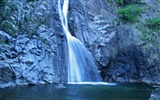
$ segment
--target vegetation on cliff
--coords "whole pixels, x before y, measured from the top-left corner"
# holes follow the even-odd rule
[[[115,5],[116,3],[118,18],[118,22],[124,24],[130,24],[132,26],[136,26],[136,27],[141,33],[140,40],[141,38],[142,44],[143,45],[157,46],[159,44],[160,32],[160,8],[159,10],[160,5],[159,0],[145,2],[141,0],[106,0],[113,5]],[[154,5],[155,4],[157,5]]]
[[[28,34],[30,36],[36,35],[37,34],[37,30],[39,27],[44,25],[47,21],[47,19],[52,18],[48,15],[52,15],[50,14],[49,13],[49,9],[48,11],[44,11],[47,9],[42,4],[41,2],[32,2],[37,0],[31,0],[21,1],[21,2],[14,0],[16,1],[9,1],[5,0],[5,1],[1,3],[4,6],[0,8],[0,29],[8,34],[13,37],[16,37],[21,34]],[[44,14],[41,13],[43,12]]]
[[[117,13],[118,13],[120,18],[123,22],[127,22],[134,23],[138,21],[139,21],[139,17],[143,11],[142,7],[141,7],[137,5],[128,5],[128,6],[121,8],[118,9]]]

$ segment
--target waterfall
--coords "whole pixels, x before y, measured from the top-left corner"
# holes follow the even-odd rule
[[[68,9],[69,0],[65,0],[63,1],[63,5],[61,7],[61,0],[58,0],[58,4],[59,14],[61,21],[63,29],[66,35],[68,48],[68,66],[67,70],[68,76],[68,83],[77,82],[101,82],[101,78],[96,65],[95,63],[92,55],[82,43],[76,38],[71,35],[68,28],[68,23],[67,19]]]

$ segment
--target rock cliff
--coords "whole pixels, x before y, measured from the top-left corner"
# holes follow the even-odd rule
[[[150,42],[146,42],[146,40],[141,39],[143,33],[139,26],[147,18],[153,18],[158,17],[160,5],[157,1],[153,0],[140,0],[146,9],[146,10],[140,17],[140,21],[134,24],[124,23],[119,20],[117,13],[118,6],[115,2],[111,3],[106,0],[70,0],[69,9],[68,22],[69,20],[69,29],[72,35],[76,37],[85,44],[89,51],[90,50],[93,55],[101,73],[103,80],[107,82],[143,82],[153,84],[160,84],[160,46],[156,44],[160,43],[158,35],[155,41],[154,45]],[[67,58],[67,44],[66,40],[61,24],[58,13],[57,0],[37,0],[33,1],[27,0],[22,1],[20,0],[9,0],[5,5],[1,6],[0,21],[0,67],[0,87],[4,87],[17,85],[34,84],[54,83],[65,82],[67,74],[66,72]]]
[[[35,84],[54,83],[58,83],[66,81],[65,77],[65,73],[66,61],[65,53],[67,49],[64,34],[61,25],[58,13],[57,7],[56,0],[49,0],[32,2],[20,1],[15,0],[7,3],[9,4],[0,9],[10,13],[7,15],[1,15],[1,20],[0,43],[0,87],[4,88],[3,87],[19,85]]]
[[[148,34],[143,32],[138,28],[143,26],[141,26],[145,19],[150,18],[154,18],[159,17],[158,13],[160,5],[157,1],[153,0],[146,1],[140,0],[142,5],[146,9],[140,17],[139,22],[133,24],[121,22],[118,17],[117,12],[119,8],[115,2],[111,3],[104,0],[98,0],[100,1],[92,0],[79,0],[83,6],[83,10],[82,11],[76,10],[75,13],[79,13],[82,15],[78,15],[74,14],[70,16],[77,16],[78,19],[69,22],[74,23],[71,30],[81,30],[79,29],[85,30],[83,23],[87,26],[87,31],[81,31],[81,33],[74,32],[79,39],[78,35],[87,36],[84,41],[88,42],[85,44],[94,56],[99,66],[103,80],[109,82],[143,82],[151,84],[160,84],[160,72],[159,74],[160,66],[160,55],[159,36],[157,36],[153,43],[151,42],[146,42],[148,38],[146,40],[142,39],[143,34]],[[75,7],[80,7],[76,4],[75,2]],[[154,33],[159,34],[159,30]],[[152,9],[149,8],[154,6],[154,8]],[[147,37],[152,38],[151,35]],[[85,13],[81,13],[84,10]],[[84,20],[83,16],[86,16]],[[82,26],[77,26],[80,24]],[[86,22],[89,24],[85,24]]]

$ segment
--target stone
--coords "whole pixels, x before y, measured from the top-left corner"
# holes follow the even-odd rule
[[[67,82],[67,51],[68,53],[67,42],[62,27],[58,13],[57,0],[41,0],[34,2],[27,3],[23,1],[12,0],[10,3],[14,5],[13,10],[11,14],[7,15],[8,20],[2,20],[2,23],[8,22],[12,26],[12,30],[5,28],[5,30],[0,31],[0,42],[4,42],[8,44],[0,44],[0,80],[1,78],[0,86],[5,87],[18,85],[37,84],[54,83]],[[103,80],[109,82],[143,82],[151,84],[160,84],[160,53],[159,44],[157,47],[145,46],[143,45],[143,41],[139,38],[142,33],[136,29],[136,25],[132,25],[120,23],[117,19],[117,7],[111,4],[104,0],[70,0],[69,10],[68,14],[68,19],[69,29],[72,35],[79,39],[88,49],[92,54],[98,66],[102,76]],[[143,14],[140,20],[143,21],[147,18],[154,18],[158,16],[158,10],[147,10],[147,12]],[[143,0],[148,8],[156,4],[154,8],[159,8],[158,4],[155,0],[145,1]]]
[[[13,82],[15,78],[15,75],[11,69],[7,67],[2,67],[4,68],[0,68],[0,74],[1,78],[0,76],[1,81],[0,84],[2,82],[6,83],[11,82]]]
[[[11,36],[10,36],[6,33],[4,31],[0,31],[0,42],[9,43],[11,38]]]
[[[66,80],[65,76],[66,76],[65,66],[67,65],[64,63],[66,60],[66,56],[65,56],[67,52],[66,42],[59,17],[57,17],[58,15],[58,10],[57,6],[52,6],[56,4],[57,0],[56,0],[52,2],[49,0],[45,0],[47,1],[39,1],[27,3],[27,4],[22,1],[17,1],[9,2],[16,6],[20,3],[20,4],[25,3],[18,8],[20,10],[14,10],[12,11],[16,14],[14,15],[10,15],[11,18],[16,18],[14,19],[19,20],[19,19],[18,18],[22,17],[20,21],[24,23],[18,27],[21,27],[24,33],[19,32],[15,31],[16,36],[10,36],[6,33],[2,31],[0,31],[0,39],[2,42],[11,41],[10,44],[4,45],[6,44],[1,44],[0,47],[0,60],[1,58],[0,65],[0,88],[4,88],[6,87],[20,85],[35,84],[58,83],[67,81]],[[23,22],[24,15],[26,14],[25,11],[28,13],[32,13],[29,19],[26,15],[26,22]],[[19,16],[15,15],[22,10],[23,8],[22,16],[17,17]],[[20,25],[15,21],[14,23],[10,22],[16,26]],[[35,12],[32,12],[32,11],[34,7]],[[45,15],[46,17],[47,15],[47,21],[46,19]],[[23,29],[26,27],[25,31]],[[28,21],[31,20],[33,21]]]
[[[89,24],[85,24],[88,30],[90,28],[89,33],[92,33],[92,36],[88,35],[89,40],[86,38],[79,38],[79,36],[75,35],[75,36],[82,41],[87,41],[85,42],[84,42],[92,53],[96,60],[99,66],[103,80],[109,82],[144,82],[150,84],[159,84],[160,82],[159,78],[160,80],[159,66],[160,58],[159,46],[155,47],[151,46],[145,47],[139,43],[143,41],[140,38],[142,33],[138,30],[137,31],[136,25],[130,25],[116,22],[117,18],[116,13],[117,9],[114,5],[110,4],[106,1],[102,0],[97,1],[93,0],[80,0],[80,3],[81,1],[83,7],[82,12],[84,9],[85,13],[82,15],[87,16],[86,20]],[[158,13],[157,9],[158,11],[159,4],[154,1],[150,0],[152,1],[141,1],[146,3],[146,5],[153,6],[155,7],[154,10],[147,10],[147,12],[142,14],[141,18],[141,22],[147,18],[153,18],[158,17],[157,13]],[[76,22],[72,17],[75,15],[72,15],[70,19],[72,19],[72,23],[77,23],[73,25],[75,26],[70,27],[72,31],[73,30],[77,30],[77,29],[73,27],[77,27],[80,29],[84,25],[80,26],[76,25],[80,23],[84,23],[84,21],[82,20]],[[82,33],[78,33],[78,35],[80,34],[87,37],[86,33],[80,32]],[[94,38],[93,41],[89,38]],[[80,12],[81,8],[77,11]],[[85,40],[81,40],[82,39],[87,39]],[[72,0],[70,1],[73,2]]]
[[[150,97],[149,100],[159,100],[160,98],[160,88],[158,88],[152,92]]]

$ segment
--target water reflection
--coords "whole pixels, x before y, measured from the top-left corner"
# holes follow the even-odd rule
[[[47,85],[29,86],[21,86],[12,88],[0,89],[0,100],[113,100],[117,99],[124,100],[134,100],[132,99],[140,100],[149,99],[151,93],[154,88],[145,84],[127,84],[109,85],[95,85],[85,84],[81,85],[77,84],[62,84],[58,85],[49,84],[51,85]]]

